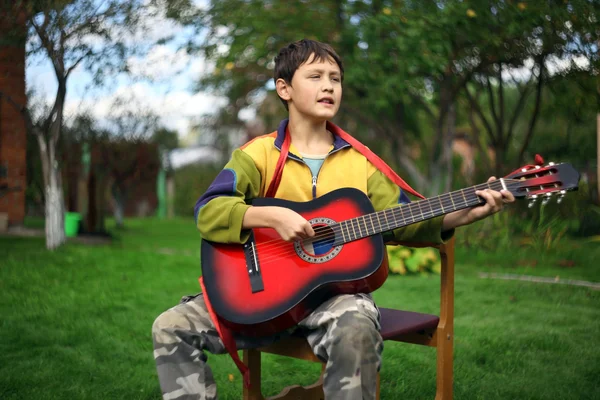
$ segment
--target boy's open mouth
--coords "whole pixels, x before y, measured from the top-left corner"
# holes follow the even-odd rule
[[[318,101],[318,102],[324,104],[328,104],[333,105],[334,103],[333,99],[331,98],[324,98],[319,100]]]

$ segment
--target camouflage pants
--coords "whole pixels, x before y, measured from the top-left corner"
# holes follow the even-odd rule
[[[383,342],[380,334],[379,313],[370,295],[359,294],[355,295],[341,295],[328,300],[297,325],[295,333],[304,335],[316,355],[326,363],[324,379],[324,393],[327,400],[342,399],[346,400],[375,399],[377,373],[380,367]],[[217,387],[208,363],[205,351],[215,354],[224,354],[226,350],[216,331],[207,311],[202,295],[183,298],[181,303],[161,314],[153,324],[154,355],[164,400],[208,400],[217,399]],[[238,350],[264,346],[292,333],[290,331],[271,337],[260,338],[236,337]]]

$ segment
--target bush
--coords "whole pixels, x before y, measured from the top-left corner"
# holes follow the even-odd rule
[[[438,252],[432,248],[415,248],[400,246],[387,246],[387,250],[389,261],[389,270],[391,274],[409,275],[426,274],[439,274],[441,270],[441,263]]]
[[[175,183],[174,209],[176,215],[187,217],[194,215],[194,206],[199,198],[208,188],[214,179],[221,170],[221,166],[209,165],[190,165],[178,169],[173,172]]]

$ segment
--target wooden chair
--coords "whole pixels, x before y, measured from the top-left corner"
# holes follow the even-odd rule
[[[389,340],[430,346],[437,348],[437,359],[436,400],[451,400],[453,395],[453,329],[454,307],[454,238],[444,245],[428,246],[410,246],[417,247],[436,247],[441,255],[441,293],[440,316],[386,308],[380,308],[381,314],[381,333],[384,340]],[[247,350],[243,350],[243,359],[250,369],[251,389],[243,388],[243,400],[265,400],[261,390],[261,353],[268,353],[316,362],[321,362],[313,353],[305,339],[292,337],[263,348]],[[304,387],[298,385],[286,387],[279,395],[270,398],[266,400],[298,400],[302,399],[311,400],[324,399],[322,384],[324,367],[323,363],[321,376],[317,382],[312,385]],[[377,381],[377,400],[380,395],[380,378],[378,374]]]

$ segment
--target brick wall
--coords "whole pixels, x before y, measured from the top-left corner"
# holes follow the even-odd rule
[[[7,212],[9,216],[9,225],[22,224],[25,214],[26,162],[26,143],[27,139],[25,125],[23,118],[5,98],[0,98],[0,212]],[[24,42],[19,43],[2,41],[0,43],[0,91],[8,95],[20,104],[26,104],[25,85],[25,46]],[[25,29],[24,19],[15,23],[14,19],[8,18],[4,15],[0,15],[0,35],[8,30],[21,29],[23,33]]]

